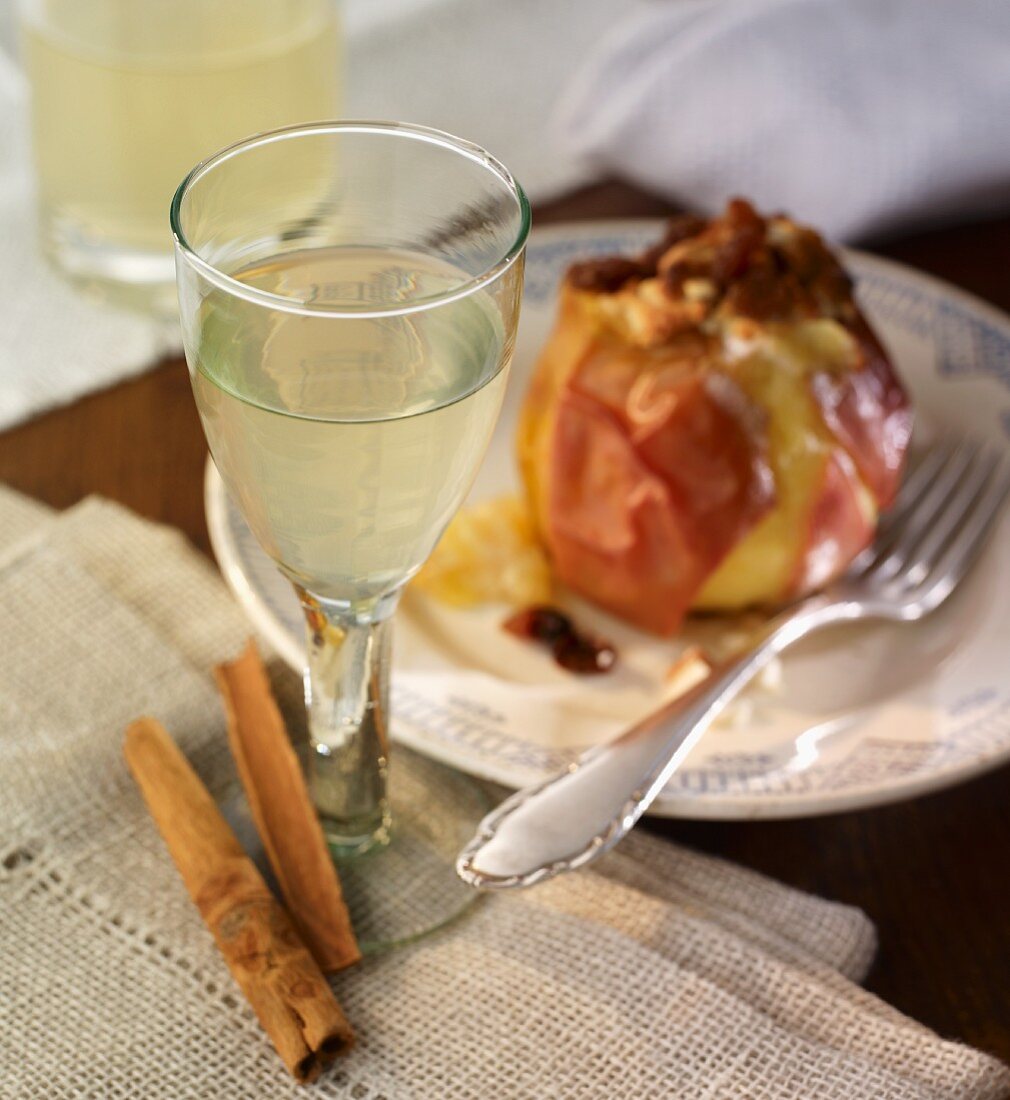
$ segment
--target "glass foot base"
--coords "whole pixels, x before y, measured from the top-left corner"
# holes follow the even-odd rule
[[[383,848],[391,842],[391,820],[388,812],[381,818],[364,823],[372,830],[347,836],[343,831],[346,822],[337,823],[320,816],[325,838],[332,856],[339,865],[346,860],[359,858],[377,848]]]
[[[362,951],[368,954],[414,940],[447,924],[480,899],[479,893],[461,882],[455,872],[455,860],[462,847],[472,838],[479,823],[491,807],[485,792],[470,778],[398,746],[392,754],[389,777],[391,820],[388,843],[375,846],[360,856],[335,853],[342,885]]]
[[[490,801],[481,787],[470,778],[396,745],[391,756],[388,788],[391,812],[388,840],[357,853],[341,849],[335,852],[341,883],[362,952],[366,955],[378,953],[417,939],[446,925],[480,900],[481,894],[459,881],[453,865],[460,850],[474,835],[477,825],[490,808]],[[272,888],[277,887],[240,789],[221,809]]]

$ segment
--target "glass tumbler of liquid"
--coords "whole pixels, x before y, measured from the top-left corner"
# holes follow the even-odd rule
[[[180,177],[193,165],[226,145],[261,131],[339,114],[339,30],[335,0],[19,0],[23,59],[31,88],[33,140],[41,240],[45,253],[66,278],[116,303],[171,317],[176,313],[172,240],[165,226],[165,211]]]

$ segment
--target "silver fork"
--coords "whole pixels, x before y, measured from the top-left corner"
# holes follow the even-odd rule
[[[457,858],[456,871],[465,882],[484,889],[521,888],[590,863],[618,843],[633,827],[717,715],[770,660],[802,637],[832,624],[870,618],[913,622],[931,613],[954,591],[977,557],[1010,490],[1007,463],[966,441],[945,441],[935,445],[907,476],[895,507],[881,522],[875,542],[857,558],[845,576],[822,593],[810,596],[771,620],[754,646],[723,665],[689,692],[665,705],[607,745],[588,751],[559,775],[511,796],[481,822],[477,834]]]

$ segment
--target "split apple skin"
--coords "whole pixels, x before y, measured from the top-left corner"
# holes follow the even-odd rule
[[[855,303],[848,278],[816,233],[781,216],[765,219],[737,199],[719,219],[675,221],[666,241],[639,257],[591,261],[571,269],[562,286],[556,323],[539,359],[519,423],[518,452],[523,481],[555,575],[563,584],[640,628],[671,636],[691,609],[731,611],[782,604],[823,586],[839,575],[873,538],[879,514],[895,499],[913,424],[907,395],[885,351]]]

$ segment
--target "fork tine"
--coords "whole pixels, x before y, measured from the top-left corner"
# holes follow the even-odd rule
[[[941,438],[912,465],[908,469],[896,498],[889,511],[884,514],[878,527],[879,532],[885,532],[897,522],[901,521],[956,448],[956,441],[949,438]]]
[[[910,587],[918,586],[927,579],[937,560],[949,543],[957,539],[959,528],[969,520],[986,491],[998,468],[998,462],[992,455],[980,450],[974,456],[953,490],[914,543],[906,546],[901,570],[893,579]]]
[[[927,611],[935,608],[952,592],[979,555],[999,517],[1003,506],[1010,495],[1010,475],[1005,460],[995,460],[990,467],[990,475],[979,492],[975,494],[970,508],[953,537],[938,557],[922,591],[917,594],[919,601]]]
[[[903,509],[901,514],[875,544],[876,555],[866,568],[866,574],[886,579],[896,573],[945,505],[950,495],[978,452],[977,444],[964,440],[954,445],[948,444],[944,447],[945,459],[936,470],[935,475],[925,483]]]
[[[889,509],[880,516],[874,540],[857,555],[850,567],[850,575],[859,575],[877,558],[884,543],[909,513],[916,501],[949,456],[954,446],[950,439],[942,437],[925,452],[910,460],[898,492]]]

